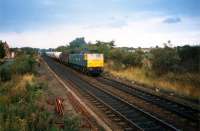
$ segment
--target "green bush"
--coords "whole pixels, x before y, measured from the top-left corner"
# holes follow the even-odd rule
[[[0,95],[0,123],[1,123],[0,127],[1,131],[5,131],[9,130],[16,131],[23,131],[27,130],[40,131],[45,131],[50,129],[54,127],[55,129],[54,125],[50,124],[49,123],[49,118],[50,114],[46,111],[43,109],[38,107],[35,102],[40,98],[38,97],[42,94],[37,92],[42,92],[46,85],[45,84],[33,82],[33,83],[28,84],[26,85],[27,91],[26,89],[26,94],[11,95],[11,91],[13,90],[7,90],[4,94]],[[7,89],[11,89],[15,86],[9,85],[11,87],[7,87]],[[1,92],[4,89],[0,89]]]
[[[200,72],[200,46],[186,46],[188,45],[181,47],[177,47],[179,58],[180,56],[181,61],[179,66],[183,68],[182,69],[185,71],[194,72]]]
[[[0,81],[6,81],[11,80],[11,72],[9,68],[10,67],[4,67],[0,68]]]
[[[15,73],[19,74],[23,74],[31,72],[34,72],[34,65],[36,62],[33,57],[25,55],[26,56],[21,56],[15,60],[14,64],[13,65],[13,69]]]
[[[64,122],[64,130],[71,131],[79,131],[80,121],[77,117],[71,118],[70,118],[66,116],[65,115]]]
[[[124,49],[120,49],[116,48],[111,50],[109,55],[111,55],[108,57],[116,63],[117,63],[127,66],[125,67],[132,66],[142,66],[142,62],[144,55],[143,51],[142,51],[139,49],[134,52],[128,52],[128,51]]]
[[[161,74],[162,74],[170,71],[175,72],[179,70],[178,66],[180,61],[180,59],[177,52],[175,48],[172,48],[166,47],[164,48],[158,48],[152,49],[150,53],[152,54],[151,62],[152,64],[152,69],[156,72],[154,73]]]

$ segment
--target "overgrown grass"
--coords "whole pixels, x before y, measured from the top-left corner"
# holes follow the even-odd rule
[[[36,62],[34,57],[30,55],[21,55],[21,56],[16,58],[12,66],[12,71],[15,73],[19,74],[23,74],[31,72],[33,73],[34,71],[34,66]]]
[[[109,63],[105,64],[105,71],[106,71],[115,76],[127,79],[128,80],[138,82],[136,83],[147,85],[147,87],[155,87],[160,88],[165,90],[174,92],[174,93],[179,95],[184,96],[191,99],[199,99],[200,93],[200,75],[198,74],[184,73],[180,74],[170,73],[159,76],[155,75],[153,71],[149,70],[147,71],[146,69],[137,67],[121,68],[117,67],[116,69],[115,66],[113,63]]]
[[[25,131],[29,130],[34,131],[45,131],[50,130],[54,131],[59,130],[57,126],[52,122],[52,113],[51,113],[44,109],[44,107],[39,106],[38,102],[42,99],[44,92],[48,85],[42,82],[41,82],[36,78],[34,66],[35,66],[35,58],[31,56],[27,55],[22,55],[17,58],[11,65],[6,67],[7,71],[3,68],[0,72],[1,77],[0,86],[0,131]],[[71,119],[67,117],[64,118],[65,122],[65,130],[68,130],[68,128],[72,131],[76,131],[79,127],[77,119]],[[9,75],[9,79],[1,81],[3,77],[3,79],[7,78],[7,75]],[[9,72],[11,74],[6,74]]]
[[[37,107],[36,103],[35,103],[39,98],[41,94],[37,92],[42,92],[43,88],[42,85],[38,84],[35,80],[34,76],[30,74],[25,74],[27,75],[20,76],[18,75],[12,77],[14,78],[10,81],[2,84],[0,90],[1,93],[0,98],[0,130],[4,131],[12,130],[16,131],[35,130],[45,130],[51,128],[47,122],[48,120],[48,112]]]

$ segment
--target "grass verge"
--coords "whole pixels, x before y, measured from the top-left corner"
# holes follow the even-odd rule
[[[52,112],[47,111],[44,107],[40,105],[40,103],[44,95],[44,93],[47,87],[47,83],[39,81],[34,69],[35,65],[35,58],[29,55],[22,55],[15,59],[13,63],[5,67],[9,69],[7,70],[1,69],[0,74],[0,131],[25,131],[29,130],[34,131],[55,131],[60,130],[57,125],[56,126],[52,119]],[[65,116],[64,121],[65,121],[64,130],[76,131],[79,129],[79,125],[78,120]],[[8,77],[6,76],[9,70],[9,79],[4,79]]]
[[[111,64],[105,64],[105,71],[111,74],[111,75],[126,79],[130,81],[134,81],[139,84],[146,85],[147,87],[154,88],[158,88],[172,92],[179,95],[179,96],[183,96],[189,98],[189,99],[198,100],[200,96],[200,75],[192,73],[194,74],[189,73],[179,74],[169,73],[165,75],[160,76],[156,76],[152,71],[146,71],[145,69],[136,67],[131,67],[123,69],[121,68],[113,68],[113,65]]]

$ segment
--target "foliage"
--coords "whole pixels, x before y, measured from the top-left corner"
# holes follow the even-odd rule
[[[10,67],[4,67],[0,68],[0,81],[7,81],[11,79],[11,72],[9,68]]]
[[[179,55],[181,60],[180,65],[184,71],[194,72],[198,71],[196,72],[200,72],[200,46],[186,46],[188,45],[181,47],[177,47],[178,52],[178,56]]]
[[[133,54],[126,57],[131,60],[128,61],[130,61],[130,65],[135,66],[141,67],[142,65],[142,61],[144,57],[144,52],[139,48],[140,49],[136,49],[135,52],[131,53]],[[130,57],[133,59],[128,58]]]
[[[97,41],[96,40],[96,44],[95,44],[97,49],[96,49],[98,53],[103,53],[106,60],[109,58],[111,49],[114,49],[112,48],[116,45],[114,45],[114,41],[107,42]]]
[[[159,88],[160,90],[164,90],[167,92],[172,92],[179,96],[194,100],[199,101],[200,91],[199,84],[200,86],[200,74],[198,73],[174,73],[170,72],[163,74],[160,76],[155,74],[153,70],[150,70],[146,71],[146,69],[138,67],[129,67],[122,69],[115,70],[115,65],[114,65],[111,63],[107,63],[106,62],[104,71],[108,72],[114,76],[112,77],[123,79],[125,79],[133,83],[137,84],[141,84],[141,85],[146,87],[147,88],[151,88],[155,90],[155,88]]]
[[[34,131],[59,130],[52,121],[52,115],[44,109],[43,104],[40,104],[39,99],[41,99],[45,89],[47,88],[47,84],[42,82],[38,82],[35,78],[33,74],[29,74],[34,72],[34,68],[35,60],[33,55],[22,54],[17,56],[17,58],[8,66],[0,68],[0,77],[3,73],[3,80],[10,78],[10,82],[0,82],[0,131],[6,131],[10,130],[15,131],[25,131],[30,130]],[[78,130],[78,121],[74,119],[65,119],[65,130]],[[11,72],[9,72],[12,71],[12,75]],[[2,76],[1,79],[2,81]]]
[[[3,44],[2,40],[1,42],[0,40],[0,58],[4,58],[5,56],[5,50]]]
[[[83,45],[87,45],[86,44],[84,37],[79,37],[81,38],[77,38],[69,43],[70,47],[73,48],[79,48],[83,46]]]
[[[111,59],[116,63],[121,63],[122,62],[122,58],[124,54],[124,51],[121,49],[114,49],[110,51],[110,55],[109,58]]]
[[[173,71],[177,71],[178,69],[178,65],[180,61],[180,59],[177,52],[175,48],[171,48],[166,46],[165,48],[158,48],[152,49],[150,53],[152,54],[152,60],[151,58],[152,65],[152,69],[158,74],[167,73],[165,72]]]
[[[55,50],[59,52],[65,52],[69,49],[68,48],[67,46],[60,46],[55,49]]]
[[[115,47],[115,41],[103,42],[105,41],[97,41],[94,43],[89,42],[87,43],[85,42],[84,37],[80,37],[82,38],[77,38],[71,42],[70,41],[70,46],[61,46],[55,49],[58,51],[66,52],[71,53],[79,53],[83,52],[98,53],[103,53],[104,55],[105,62],[109,61],[113,61],[117,67],[117,68],[122,67],[122,68],[129,67],[143,67],[148,71],[152,70],[153,71],[158,75],[163,74],[170,72],[182,73],[186,71],[191,72],[193,72],[200,71],[200,46],[190,46],[176,47],[172,48],[171,45],[171,40],[164,44],[166,46],[163,48],[155,47],[157,48],[153,48],[148,52],[144,52],[142,48],[137,48],[137,49],[125,47]]]
[[[75,117],[70,117],[70,118],[66,116],[65,115],[64,122],[64,130],[71,131],[79,131],[79,127],[80,123],[79,119]]]
[[[19,131],[33,130],[37,130],[44,131],[52,129],[50,128],[55,128],[53,124],[49,124],[49,116],[51,115],[42,108],[38,107],[37,103],[36,102],[41,97],[42,93],[45,88],[45,84],[41,83],[37,83],[33,76],[34,75],[25,75],[23,76],[17,76],[8,83],[3,84],[0,89],[0,94],[1,92],[0,99],[0,128],[2,131],[13,130]],[[40,93],[37,92],[42,92]]]
[[[13,72],[20,74],[24,74],[30,72],[34,72],[34,65],[36,62],[34,58],[32,56],[28,55],[23,55],[17,58],[16,59],[14,62],[13,67],[12,65],[13,69]]]
[[[20,51],[24,54],[32,55],[37,53],[39,49],[38,48],[24,47],[19,49],[22,50]]]
[[[27,55],[20,55],[12,62],[7,62],[3,65],[2,66],[0,69],[0,81],[6,81],[11,80],[12,75],[18,74],[33,73],[34,73],[34,66],[36,62],[33,56]]]
[[[142,66],[142,61],[144,56],[144,52],[143,52],[139,49],[135,50],[135,52],[130,52],[126,50],[128,49],[124,49],[117,48],[113,49],[110,52],[110,56],[108,57],[116,63],[120,63],[126,66],[126,67],[135,66]]]

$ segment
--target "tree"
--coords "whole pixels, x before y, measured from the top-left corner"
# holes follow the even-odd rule
[[[104,58],[107,60],[110,56],[111,55],[111,51],[115,45],[113,44],[116,42],[112,41],[106,42],[100,41],[96,41],[96,43],[95,44],[97,53],[103,53],[104,54]]]
[[[192,46],[186,45],[182,47],[177,47],[178,53],[180,57],[181,60],[180,65],[184,70],[192,72],[200,71],[200,46]]]
[[[152,69],[158,74],[166,73],[167,72],[172,71],[176,71],[179,63],[180,61],[180,59],[177,52],[175,48],[171,48],[166,46],[165,48],[158,48],[152,49],[150,53],[152,54],[152,60],[151,58],[152,65]]]
[[[81,38],[77,38],[69,43],[71,49],[72,48],[79,48],[87,44],[85,41],[84,37],[79,37]]]
[[[0,58],[4,58],[5,56],[5,51],[4,46],[2,41],[0,41]]]
[[[65,46],[60,46],[58,47],[54,50],[61,52],[66,52],[69,48]]]
[[[98,47],[103,45],[109,47],[107,48],[112,48],[116,45],[114,43],[116,42],[112,40],[113,41],[105,42],[97,40],[96,43],[96,44]]]
[[[124,53],[125,53],[123,49],[115,48],[116,49],[112,49],[110,53],[110,60],[111,58],[114,62],[119,63],[123,63],[123,59]]]

